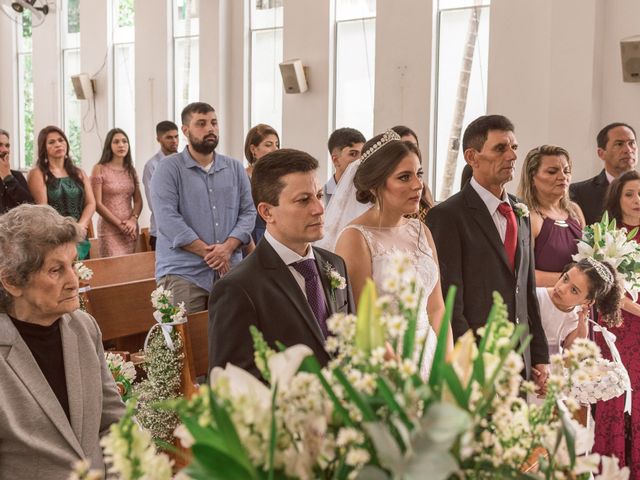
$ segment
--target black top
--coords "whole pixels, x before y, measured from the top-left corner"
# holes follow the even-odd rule
[[[63,355],[61,335],[59,324],[59,318],[51,325],[47,327],[25,322],[10,317],[13,323],[31,352],[43,374],[61,405],[68,419],[70,420],[69,406]]]
[[[23,203],[33,203],[33,199],[28,189],[27,183],[21,172],[15,170],[11,170],[11,174],[3,180],[0,179],[0,214],[5,213],[11,209]]]

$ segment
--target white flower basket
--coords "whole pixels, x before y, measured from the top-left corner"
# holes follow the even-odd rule
[[[584,379],[574,376],[572,386],[568,395],[581,404],[591,404],[617,397],[623,394],[627,390],[631,388],[628,374],[624,365],[601,358],[596,361],[594,365],[583,370],[587,375]]]
[[[629,375],[621,360],[619,353],[615,345],[616,336],[605,328],[590,320],[594,327],[594,331],[601,332],[612,354],[613,362],[599,356],[592,365],[582,367],[580,373],[573,376],[572,386],[568,395],[581,404],[592,404],[601,401],[606,401],[619,396],[626,392],[625,411],[631,412],[631,387]]]

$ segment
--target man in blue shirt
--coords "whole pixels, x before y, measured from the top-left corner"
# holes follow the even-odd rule
[[[151,203],[151,179],[156,168],[159,162],[168,156],[177,153],[179,142],[178,128],[176,124],[170,121],[165,120],[158,123],[156,127],[156,138],[160,146],[160,150],[146,162],[143,173],[143,177],[142,181],[144,186],[146,198],[151,211],[150,222],[150,243],[152,250],[156,250],[156,245],[157,233],[155,224],[155,220]]]
[[[186,106],[182,112],[182,132],[188,140],[188,146],[181,152],[171,156],[159,163],[153,175],[151,183],[151,199],[157,228],[156,277],[158,284],[172,291],[175,304],[184,301],[188,312],[206,310],[209,294],[214,282],[229,271],[231,267],[242,260],[241,246],[248,244],[255,221],[256,211],[252,200],[249,180],[240,161],[215,153],[219,135],[219,130],[216,113],[211,105],[196,101]]]

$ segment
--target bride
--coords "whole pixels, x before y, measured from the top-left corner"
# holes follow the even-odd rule
[[[351,195],[332,199],[332,204],[338,200],[342,211],[350,212],[356,209],[354,202],[373,205],[354,219],[339,234],[334,251],[346,261],[354,297],[358,300],[367,278],[373,278],[379,291],[384,291],[383,286],[387,266],[396,251],[402,251],[410,255],[420,287],[424,293],[419,317],[417,335],[426,336],[426,347],[421,373],[424,377],[428,375],[433,357],[444,309],[444,303],[440,283],[436,251],[430,231],[419,219],[406,219],[403,215],[418,212],[423,185],[420,152],[414,144],[402,141],[396,133],[390,130],[384,134],[374,137],[365,144],[362,157],[353,177]],[[448,349],[452,348],[452,336],[450,331]]]

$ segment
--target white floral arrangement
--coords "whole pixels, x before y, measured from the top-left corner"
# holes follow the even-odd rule
[[[125,359],[121,355],[110,352],[105,352],[104,354],[107,365],[118,387],[120,394],[124,400],[128,399],[131,393],[131,388],[136,377],[136,372],[135,367],[132,362],[123,360]]]
[[[584,228],[583,235],[578,244],[578,253],[572,257],[575,262],[590,257],[601,262],[606,262],[612,265],[623,279],[625,291],[629,293],[634,301],[637,301],[640,288],[640,246],[634,239],[638,231],[637,227],[628,233],[625,228],[617,228],[615,219],[610,220],[606,211],[601,221]]]
[[[82,262],[77,262],[74,264],[74,268],[78,277],[78,279],[83,281],[87,281],[91,279],[93,275],[93,271]]]
[[[423,379],[419,372],[425,341],[416,335],[416,320],[423,303],[408,260],[397,258],[384,291],[389,295],[378,298],[375,287],[370,281],[364,288],[357,315],[334,315],[328,325],[337,334],[327,340],[327,348],[337,355],[322,369],[307,346],[297,345],[277,352],[270,348],[257,330],[253,329],[256,364],[264,382],[232,364],[212,370],[210,385],[203,385],[192,398],[164,402],[163,406],[179,414],[180,422],[174,433],[192,453],[189,465],[179,473],[195,480],[217,478],[332,480],[427,478],[431,480],[509,478],[557,480],[569,478],[585,480],[602,467],[604,472],[595,480],[628,479],[629,468],[618,468],[617,460],[588,454],[592,442],[585,429],[572,420],[569,411],[579,408],[573,399],[562,400],[565,388],[582,369],[591,345],[583,346],[585,352],[567,351],[552,360],[561,371],[550,374],[547,396],[542,405],[526,405],[520,393],[533,390],[536,385],[522,380],[523,359],[517,350],[524,327],[509,322],[505,303],[494,293],[494,307],[477,345],[472,331],[460,338],[446,360],[447,335],[456,290],[450,291],[429,379]],[[130,427],[112,427],[110,438],[103,441],[113,465],[111,472],[125,479],[170,479],[165,460],[157,460],[147,447],[149,439],[140,439],[140,448],[132,449]],[[155,461],[162,465],[153,477],[145,476]],[[130,415],[120,425],[132,424]],[[545,453],[540,457],[531,455],[541,449]],[[563,366],[570,368],[568,376],[563,375]],[[399,290],[390,290],[395,280]],[[118,462],[127,474],[114,466]]]

